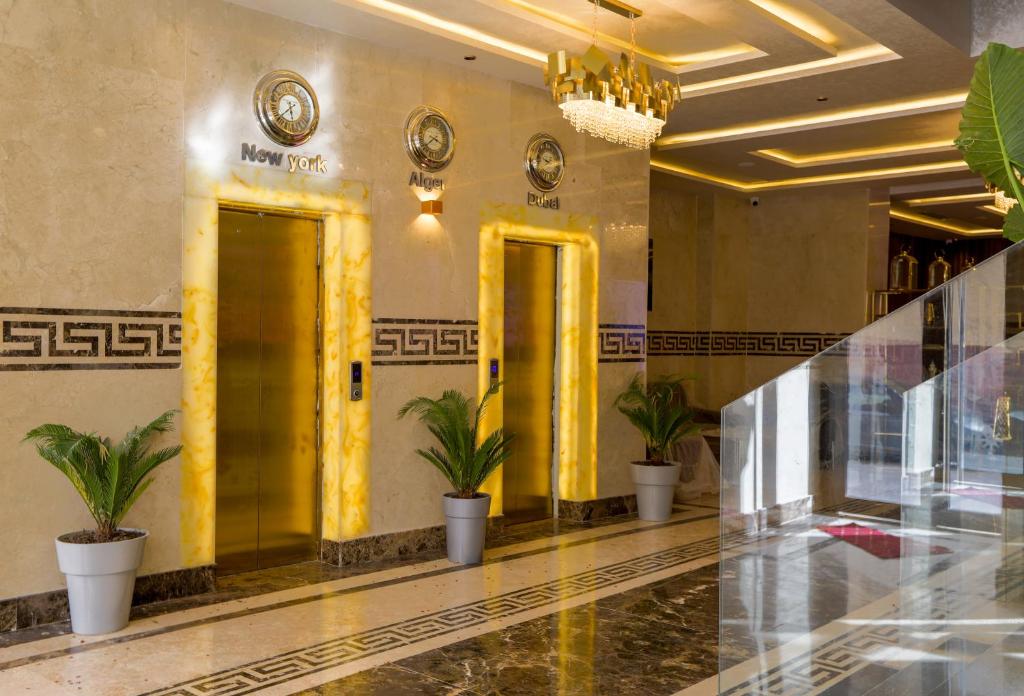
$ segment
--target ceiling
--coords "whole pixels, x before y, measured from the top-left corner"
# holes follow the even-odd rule
[[[905,204],[907,200],[984,191],[980,180],[972,177],[952,145],[974,61],[968,54],[971,37],[964,38],[964,25],[971,26],[971,2],[960,0],[628,0],[644,14],[637,22],[638,57],[653,66],[657,75],[681,84],[682,97],[651,154],[653,170],[682,178],[692,190],[725,189],[745,193],[868,182],[872,188],[891,189],[900,230],[950,236],[998,234],[1003,218],[980,208],[986,200]],[[543,89],[543,68],[549,51],[563,49],[580,54],[591,44],[595,7],[586,0],[232,0],[252,8],[465,66],[464,56],[475,55],[472,68]],[[598,45],[612,56],[629,48],[630,20],[604,9],[597,12]]]

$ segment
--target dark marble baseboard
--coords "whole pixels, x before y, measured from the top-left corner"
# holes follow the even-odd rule
[[[324,563],[339,566],[360,565],[409,556],[429,551],[444,549],[446,544],[446,529],[444,525],[429,527],[339,541],[325,539],[321,541],[320,561]],[[504,530],[504,516],[488,517],[487,537],[490,538]]]
[[[208,592],[215,588],[215,578],[214,565],[183,569],[137,577],[132,604],[136,606]],[[65,589],[0,600],[0,633],[69,620],[68,597]]]
[[[605,517],[635,513],[637,508],[636,498],[634,494],[620,496],[614,496],[601,499],[582,501],[559,500],[559,519],[577,522],[588,521]]]

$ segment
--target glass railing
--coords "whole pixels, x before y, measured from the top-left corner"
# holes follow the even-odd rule
[[[1024,694],[1024,287],[1024,246],[1018,244],[869,326],[724,408],[722,422],[722,542],[720,620],[720,693],[828,694]]]

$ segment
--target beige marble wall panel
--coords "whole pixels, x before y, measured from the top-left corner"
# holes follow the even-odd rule
[[[703,280],[698,262],[697,237],[697,196],[692,194],[684,194],[652,185],[650,202],[651,236],[654,242],[654,285],[655,291],[653,311],[648,314],[648,329],[678,330],[682,327],[696,329],[698,325],[698,312],[697,289]]]
[[[181,288],[182,113],[185,44],[182,2],[55,2],[13,2],[0,8],[0,122],[0,272],[0,302],[6,306],[178,310]],[[0,576],[0,598],[61,588],[54,557],[53,536],[90,525],[90,518],[73,487],[20,440],[29,428],[51,420],[117,437],[141,422],[179,404],[180,372],[176,370],[71,371],[0,372],[0,388],[5,405],[0,423],[0,525],[8,532],[0,537],[4,569]],[[143,574],[180,567],[177,518],[178,460],[165,464],[125,523],[149,528],[153,538],[146,551]]]
[[[655,310],[649,315],[648,328],[693,331],[760,332],[852,332],[863,326],[867,288],[877,275],[875,257],[881,235],[870,228],[867,190],[862,188],[824,189],[760,195],[758,207],[751,206],[749,197],[723,193],[694,195],[683,189],[677,181],[657,175],[651,181],[651,233],[655,241]],[[684,357],[678,356],[649,358],[650,372],[677,371],[699,377],[690,387],[695,404],[716,409],[801,361],[807,356],[747,356]],[[881,224],[875,215],[870,222]]]
[[[445,523],[441,507],[441,496],[452,489],[436,469],[414,452],[414,448],[431,446],[433,437],[413,415],[397,420],[398,409],[413,396],[422,395],[438,398],[444,388],[456,388],[469,395],[476,393],[476,370],[474,366],[391,366],[375,369],[374,415],[372,423],[373,456],[370,482],[371,502],[370,517],[374,534],[433,526]]]
[[[747,305],[752,286],[759,280],[751,277],[752,264],[750,246],[750,238],[753,233],[750,221],[750,206],[748,198],[730,194],[716,194],[713,203],[713,233],[710,269],[711,273],[710,284],[712,292],[709,330],[742,331],[747,329]],[[772,281],[764,278],[764,282],[778,282],[774,275]]]
[[[632,494],[634,489],[631,479],[629,463],[645,457],[645,450],[643,441],[629,422],[614,406],[615,399],[626,387],[633,375],[644,369],[643,363],[617,363],[602,365],[598,390],[599,400],[598,412],[599,442],[597,462],[598,472],[598,498]]]
[[[31,428],[47,422],[63,423],[79,430],[94,431],[117,440],[128,430],[178,405],[180,375],[177,370],[127,370],[105,371],[83,370],[70,372],[0,372],[0,391],[4,396],[3,416],[0,420],[0,441],[4,450],[0,466],[0,529],[0,556],[4,559],[0,582],[0,598],[29,594],[61,588],[64,580],[57,570],[53,539],[63,533],[95,526],[82,501],[68,480],[52,466],[40,459],[31,445],[20,441]],[[125,525],[147,528],[150,533],[141,574],[180,567],[178,516],[180,458],[176,458],[155,471],[154,481],[125,520]],[[170,434],[154,442],[162,447],[177,440],[176,434]]]
[[[851,331],[863,325],[867,289],[868,201],[866,188],[821,189],[810,192],[788,192],[761,196],[760,206],[750,209],[749,262],[749,290],[746,328],[751,331]]]
[[[0,43],[0,88],[5,96],[0,102],[0,219],[0,285],[6,305],[106,308],[177,308],[180,294],[180,228],[183,168],[181,130],[182,83],[144,70],[133,70],[59,56]]]

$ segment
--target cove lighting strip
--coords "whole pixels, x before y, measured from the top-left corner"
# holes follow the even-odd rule
[[[1004,218],[1007,214],[1007,211],[1002,210],[994,205],[985,205],[977,207],[978,209],[998,215]]]
[[[531,62],[543,65],[547,65],[547,53],[530,48],[498,37],[457,22],[452,21],[388,0],[334,0],[350,6],[359,6],[370,9],[415,28],[432,27],[451,38],[467,40],[475,46],[486,49],[495,49],[499,52],[526,59]]]
[[[839,41],[838,37],[829,29],[819,22],[796,9],[776,0],[747,0],[748,3],[770,17],[773,21],[800,38],[833,55],[836,53],[836,45]]]
[[[448,20],[390,0],[332,0],[336,3],[365,10],[415,28],[424,30],[486,50],[492,50],[508,57],[532,64],[544,65],[547,61],[547,53],[490,34],[461,23]],[[866,46],[845,50],[824,59],[789,65],[681,86],[679,91],[683,97],[693,97],[863,66],[900,58],[899,54],[877,43]],[[672,72],[679,73],[694,70],[698,66],[713,67],[733,62],[765,56],[763,51],[749,47],[742,53],[734,53],[740,49],[740,45],[696,53],[657,57],[651,52],[651,60],[661,63]],[[554,13],[537,7],[537,14],[558,22]],[[507,0],[512,4],[526,9],[527,3],[520,0]]]
[[[704,64],[724,65],[735,61],[767,56],[766,53],[746,44],[739,43],[731,46],[684,54],[667,55],[639,46],[636,50],[637,54],[668,69]],[[483,0],[488,5],[510,5],[532,15],[540,17],[560,27],[573,30],[583,35],[589,40],[592,36],[592,27],[570,17],[523,0]],[[630,42],[602,32],[598,32],[598,38],[601,43],[614,46],[627,52],[631,46]]]
[[[965,236],[978,236],[999,234],[1003,231],[999,228],[986,228],[960,223],[955,223],[916,213],[903,209],[893,207],[889,210],[890,217]]]
[[[865,66],[901,58],[899,54],[880,44],[874,44],[866,46],[842,51],[837,55],[818,60],[794,64],[702,82],[680,86],[680,92],[683,97],[694,97],[749,87],[765,85],[788,80],[822,74],[835,71]]]
[[[991,202],[994,197],[993,193],[984,192],[982,193],[962,194],[908,199],[902,201],[903,204],[912,207],[930,206],[934,205],[955,204],[968,202],[987,201]]]
[[[825,152],[812,155],[799,155],[779,149],[764,149],[752,151],[750,154],[795,168],[800,168],[856,162],[877,159],[943,152],[954,149],[953,141],[947,140],[929,142]]]
[[[677,134],[661,137],[656,144],[661,149],[669,149],[729,141],[755,136],[763,136],[885,119],[902,116],[959,108],[964,104],[967,92],[958,92],[915,99],[856,107],[834,111],[767,121],[743,124],[716,129]]]
[[[762,181],[745,181],[717,176],[679,165],[651,159],[651,166],[654,170],[720,186],[745,193],[841,183],[850,183],[898,177],[952,172],[967,169],[966,163],[961,160],[856,171],[794,178]]]

